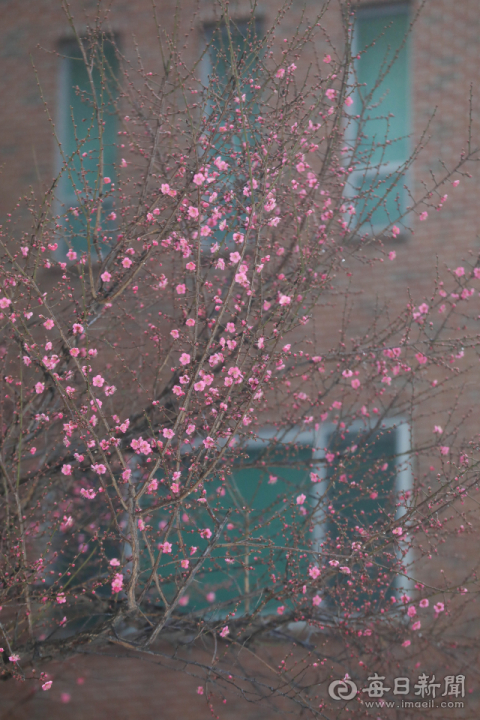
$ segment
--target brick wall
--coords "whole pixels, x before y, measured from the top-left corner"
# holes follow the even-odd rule
[[[31,64],[31,53],[43,94],[54,119],[58,113],[59,46],[72,34],[56,0],[3,0],[0,4],[0,96],[3,102],[0,114],[0,224],[4,222],[18,201],[32,187],[36,193],[49,187],[55,172],[55,141]],[[467,148],[470,86],[473,82],[472,145],[480,145],[478,74],[480,63],[480,17],[477,0],[429,0],[415,25],[412,38],[412,148],[419,142],[427,123],[431,120],[413,176],[414,191],[419,193],[431,170],[441,173],[442,163],[452,168],[461,150]],[[58,718],[98,720],[111,716],[121,720],[207,718],[212,716],[203,699],[196,694],[198,678],[156,667],[145,658],[133,661],[89,655],[51,666],[55,679],[55,691],[32,695],[28,686],[15,687],[8,683],[0,687],[0,718],[4,720]],[[440,268],[455,267],[469,259],[468,250],[480,251],[478,201],[480,166],[471,164],[472,179],[463,178],[459,188],[447,190],[449,198],[441,212],[431,212],[427,223],[413,222],[413,233],[404,241],[390,244],[397,253],[396,261],[366,267],[354,290],[359,292],[354,321],[359,329],[368,325],[373,316],[376,294],[387,298],[394,309],[404,307],[409,289],[417,299],[430,292],[435,277],[436,254],[441,255]],[[135,31],[146,67],[157,67],[156,27],[151,19],[151,0],[113,0],[109,22],[129,60],[135,61],[131,32]],[[460,538],[441,553],[441,563],[453,574],[459,565],[475,562],[476,550]],[[192,37],[199,47],[201,23],[212,18],[208,2],[196,3],[185,0],[186,11],[180,16],[184,26],[196,29]],[[228,698],[221,716],[228,720],[265,718],[277,713]],[[338,333],[338,316],[333,309],[315,316],[312,329],[320,343]],[[289,37],[300,20],[303,3],[295,1],[279,22],[278,37]],[[342,40],[338,11],[334,6],[324,20],[333,43],[340,47]],[[80,28],[87,26],[86,16],[95,11],[95,2],[81,3],[77,0],[70,4]],[[480,401],[480,384],[474,373],[460,410]],[[169,29],[172,22],[171,2],[157,0],[159,26]],[[268,27],[279,5],[276,0],[264,0],[260,9]],[[230,3],[231,12],[238,17],[247,15],[249,3]],[[427,438],[432,428],[420,422],[415,430],[418,439]],[[456,398],[451,392],[436,409],[440,416]],[[306,8],[311,17],[318,8],[318,2],[310,0]],[[466,427],[474,431],[477,418],[471,417]],[[72,696],[67,704],[62,704],[62,692]],[[83,685],[77,683],[79,677],[86,679]],[[420,3],[411,4],[414,11]]]

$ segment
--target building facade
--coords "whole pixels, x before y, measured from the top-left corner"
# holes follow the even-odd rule
[[[404,165],[413,152],[419,155],[408,170],[406,187],[396,186],[389,201],[403,209],[437,176],[454,168],[461,154],[480,143],[478,68],[480,59],[480,20],[477,0],[427,0],[426,4],[393,1],[353,3],[347,10],[356,12],[354,53],[369,45],[371,50],[359,60],[358,77],[367,89],[373,86],[386,58],[398,55],[385,82],[380,84],[373,102],[383,102],[384,114],[394,116],[391,123],[372,121],[365,143],[382,133],[387,144],[380,162],[380,182]],[[57,140],[68,155],[74,141],[68,130],[77,95],[71,89],[87,82],[75,63],[75,36],[58,0],[3,0],[0,4],[1,89],[0,136],[0,224],[8,228],[12,212],[31,195],[46,192],[62,164]],[[212,712],[196,693],[201,671],[176,672],[175,662],[161,668],[142,659],[118,659],[112,651],[108,663],[93,654],[54,666],[56,694],[30,693],[29,687],[3,689],[5,718],[70,717],[75,720],[89,716],[93,720],[113,711],[118,718],[207,718]],[[355,321],[359,328],[368,327],[376,310],[378,295],[386,298],[392,308],[401,311],[409,291],[417,298],[427,297],[435,283],[438,256],[443,270],[476,261],[479,250],[480,219],[477,211],[480,169],[474,161],[451,179],[462,181],[449,189],[447,198],[429,211],[428,221],[420,221],[420,212],[411,214],[397,236],[385,238],[385,263],[365,266],[364,277],[359,282]],[[105,11],[105,24],[129,64],[135,65],[137,41],[144,67],[155,71],[159,62],[157,28],[172,34],[175,20],[170,2],[158,0],[154,22],[149,0],[115,0]],[[179,22],[190,38],[185,53],[191,58],[199,57],[216,16],[209,2],[184,1]],[[257,7],[259,32],[277,22],[277,38],[290,37],[301,20],[305,4],[294,0],[285,8],[275,0],[266,0]],[[266,709],[228,697],[222,711],[224,718],[275,716],[283,707]],[[441,559],[453,579],[458,566],[476,561],[471,548],[459,538]],[[342,49],[344,41],[340,5],[332,4],[322,20],[333,46]],[[69,5],[80,33],[86,30],[98,4],[79,0]],[[404,492],[427,469],[417,468],[391,478]],[[465,413],[480,400],[479,377],[472,376],[467,398],[461,401]],[[316,318],[324,338],[338,331],[338,316]],[[241,24],[250,11],[250,3],[230,3],[230,14]],[[63,178],[58,187],[59,203],[73,204],[71,184]],[[420,442],[431,437],[431,427],[421,422],[412,430]],[[451,394],[437,408],[439,423],[446,417],[455,397]],[[30,217],[27,209],[14,220],[20,231],[29,232]],[[400,431],[393,438],[397,453],[407,451],[408,437]],[[112,146],[119,131],[113,116],[104,129]],[[113,177],[119,158],[113,153],[105,159],[105,173]],[[383,210],[374,214],[371,222],[374,232],[386,219]],[[318,2],[306,2],[306,15],[318,13]],[[331,45],[320,41],[315,50],[321,56]],[[279,663],[280,651],[272,645],[271,662]],[[467,422],[468,431],[474,433],[476,418],[472,415]],[[257,672],[254,661],[247,659],[248,672]],[[306,68],[311,58],[303,56],[299,62]],[[397,256],[389,263],[387,255],[393,252]],[[375,181],[373,170],[365,181]]]

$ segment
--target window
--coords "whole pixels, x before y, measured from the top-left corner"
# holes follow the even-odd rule
[[[394,540],[394,536],[385,534],[383,529],[404,514],[408,505],[412,482],[409,460],[410,432],[408,424],[385,422],[379,430],[353,425],[348,431],[331,428],[325,431],[323,443],[326,448],[326,461],[318,494],[322,499],[318,520],[318,547],[341,566],[344,557],[349,558],[345,565],[356,573],[356,583],[351,583],[348,574],[337,573],[330,586],[330,605],[340,611],[346,588],[355,604],[355,611],[364,614],[385,606],[386,601],[408,589],[410,584],[401,571],[400,565],[406,566],[411,558],[402,555],[402,549]],[[374,555],[373,562],[352,562],[352,549],[363,544],[367,538],[369,542],[369,551]],[[364,577],[364,583],[357,582],[360,575]]]
[[[259,114],[258,103],[254,97],[252,85],[257,74],[262,51],[261,24],[258,19],[247,21],[229,21],[228,25],[220,23],[205,26],[204,31],[206,50],[202,65],[203,82],[210,92],[207,107],[207,112],[210,122],[211,139],[209,148],[203,150],[202,163],[212,163],[219,157],[228,160],[227,164],[211,168],[211,172],[218,171],[222,174],[223,186],[218,194],[223,196],[229,207],[228,215],[223,217],[227,222],[243,214],[242,204],[247,200],[242,193],[243,187],[250,184],[250,172],[244,147],[246,143],[253,152],[256,142],[255,119]],[[227,231],[215,228],[206,241],[208,247],[214,242],[228,244],[232,241]],[[241,103],[243,113],[239,112]],[[235,197],[238,192],[240,201]]]
[[[301,567],[306,575],[308,564],[307,556],[302,557],[298,550],[305,546],[305,535],[309,535],[307,521],[302,523],[303,511],[308,516],[307,507],[295,505],[295,498],[303,493],[307,496],[311,490],[310,473],[313,457],[314,437],[312,433],[298,433],[285,437],[277,444],[266,437],[248,445],[243,458],[237,462],[232,475],[226,478],[220,491],[225,493],[222,499],[224,507],[232,510],[225,536],[225,542],[235,542],[236,538],[248,538],[248,544],[234,547],[229,551],[215,551],[219,561],[215,569],[200,575],[199,586],[205,598],[214,591],[216,607],[231,607],[232,599],[244,598],[239,602],[237,612],[254,612],[265,600],[265,589],[272,586],[276,578],[295,576]],[[293,546],[298,545],[291,555],[286,547],[284,534],[295,523]],[[271,599],[262,608],[262,612],[275,612],[278,603]]]
[[[72,42],[64,45],[62,49],[63,58],[61,69],[58,121],[59,136],[61,140],[63,155],[60,159],[60,169],[68,162],[68,169],[63,171],[58,188],[59,213],[64,216],[64,225],[67,242],[60,250],[62,255],[69,247],[78,252],[86,251],[92,239],[98,216],[86,210],[85,202],[105,195],[101,209],[101,241],[113,233],[114,221],[110,219],[113,207],[110,191],[115,181],[116,141],[117,120],[114,105],[116,97],[116,76],[118,72],[118,62],[113,43],[106,38],[95,46],[94,55],[88,59],[93,63],[92,76],[94,93],[80,48],[77,43]],[[109,177],[112,183],[104,186],[103,177]],[[95,93],[100,118],[98,118],[94,100]]]
[[[358,143],[360,167],[352,176],[351,193],[360,196],[356,206],[358,224],[362,230],[375,232],[397,221],[406,212],[407,198],[404,174],[400,171],[409,158],[409,112],[410,98],[409,65],[409,17],[407,4],[393,4],[387,6],[361,9],[357,11],[353,39],[353,55],[357,57],[355,72],[359,85],[354,102],[350,130],[350,140]],[[363,114],[364,122],[361,127],[357,126],[354,116]]]
[[[308,516],[307,506],[292,506],[290,501],[302,493],[306,496],[311,492],[310,472],[313,462],[315,433],[311,432],[290,432],[272,443],[274,432],[265,432],[261,438],[247,446],[236,463],[232,475],[224,475],[224,481],[212,480],[209,484],[209,493],[218,492],[222,514],[230,511],[227,525],[220,541],[190,587],[184,600],[186,611],[217,613],[232,610],[232,602],[236,602],[235,612],[254,612],[265,600],[265,588],[272,586],[272,575],[280,579],[290,572],[296,573],[302,566],[302,577],[306,575],[309,560],[296,550],[289,558],[282,533],[296,521],[298,548],[305,546],[302,533],[311,537],[309,531],[310,523],[300,521]],[[186,548],[190,549],[189,532],[191,528],[196,548],[194,563],[208,544],[208,536],[199,541],[199,530],[212,527],[212,519],[206,507],[195,500],[182,521],[182,537]],[[161,570],[164,579],[162,586],[167,593],[173,594],[176,570],[166,562]],[[278,603],[271,599],[262,608],[262,612],[275,612]],[[165,524],[170,517],[166,513],[164,518],[155,517],[155,523]],[[145,579],[149,576],[150,564],[145,553]],[[172,532],[171,539],[178,544],[177,536]],[[246,539],[247,543],[235,543],[240,539]]]
[[[409,586],[399,571],[399,562],[409,564],[393,535],[382,535],[382,526],[404,513],[411,482],[408,455],[410,445],[409,425],[384,423],[381,430],[372,431],[354,424],[348,433],[344,431],[340,434],[331,426],[315,431],[290,431],[276,438],[274,432],[265,431],[260,438],[246,446],[236,463],[232,474],[210,482],[208,492],[219,494],[218,518],[230,509],[228,523],[217,546],[188,589],[183,601],[186,610],[200,613],[253,612],[258,608],[267,613],[277,612],[278,601],[266,595],[266,591],[285,578],[303,580],[308,576],[308,568],[317,561],[312,549],[319,552],[321,564],[335,558],[349,556],[346,562],[357,578],[364,572],[367,591],[350,590],[359,613],[376,611]],[[178,551],[179,542],[184,544],[187,559],[191,548],[190,533],[196,546],[193,563],[207,546],[209,537],[199,540],[199,531],[212,526],[212,517],[196,495],[182,519],[180,535],[173,526],[169,539]],[[349,577],[338,571],[326,589],[323,608],[339,610]],[[367,571],[351,558],[352,545],[376,533],[380,535],[370,548],[375,554],[373,563]],[[168,563],[168,554],[161,562],[162,586],[168,597],[173,595],[179,571],[177,562]],[[149,521],[153,527],[164,527],[172,515],[155,513]],[[151,562],[145,548],[145,580],[150,576]],[[141,506],[147,507],[151,500],[144,494]]]

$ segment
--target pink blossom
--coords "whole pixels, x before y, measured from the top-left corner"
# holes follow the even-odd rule
[[[411,645],[411,641],[408,639],[404,641],[403,640],[402,646],[405,647],[409,647]]]
[[[354,102],[352,97],[350,96],[345,99],[345,105],[347,106],[351,106],[353,103]]]
[[[444,611],[444,603],[440,602],[438,602],[438,603],[434,605],[434,612],[438,614]]]
[[[110,273],[107,271],[106,271],[100,275],[101,279],[105,283],[110,281],[112,277]]]
[[[244,239],[244,235],[241,233],[234,233],[233,236],[233,240],[236,244],[240,244],[243,243]]]
[[[314,566],[310,568],[308,572],[310,577],[313,579],[315,579],[319,577],[321,573],[321,572],[318,566]]]
[[[132,264],[132,260],[129,258],[124,258],[121,263],[124,268],[126,269],[130,268]]]
[[[203,538],[210,539],[212,536],[212,532],[209,528],[205,528],[205,529],[200,530],[200,536]]]
[[[335,456],[333,453],[329,452],[327,452],[325,456],[325,458],[328,463],[332,463],[334,461],[335,457]]]
[[[61,473],[67,476],[72,474],[72,466],[68,464],[65,464],[62,466]]]
[[[448,455],[450,450],[451,449],[447,446],[441,446],[440,449],[440,453],[443,455]]]
[[[52,319],[47,319],[43,324],[44,327],[48,330],[52,329],[54,327],[54,323]]]
[[[203,695],[204,693],[204,688],[202,686],[198,686],[197,689],[197,694],[199,695]]]
[[[329,88],[325,93],[325,94],[328,99],[333,101],[335,99],[336,95],[336,90],[332,88]]]
[[[107,176],[103,178],[104,185],[105,184],[110,184],[112,182],[110,177]]]
[[[285,69],[283,68],[279,68],[276,72],[275,77],[280,79],[284,77],[285,73]]]
[[[198,218],[199,214],[199,209],[193,206],[190,206],[188,209],[188,215],[192,218]]]
[[[291,302],[291,297],[286,295],[280,294],[279,299],[278,301],[280,305],[289,305]]]
[[[323,61],[324,63],[329,64],[331,63],[331,57],[328,53],[324,58]]]
[[[123,574],[120,573],[116,573],[113,578],[111,585],[112,591],[113,594],[117,593],[121,591],[123,587]]]
[[[224,626],[220,633],[220,636],[223,638],[227,637],[227,636],[229,633],[229,628],[227,624],[226,626]]]
[[[184,366],[189,364],[191,360],[191,356],[187,353],[182,353],[182,354],[179,359],[179,362]]]
[[[58,604],[62,604],[66,603],[66,598],[64,593],[59,593],[56,598]]]
[[[403,534],[403,530],[401,527],[397,527],[392,530],[393,535],[394,534],[400,536]]]
[[[67,255],[68,259],[72,261],[76,259],[77,257],[77,253],[71,249],[67,252]]]
[[[169,194],[170,192],[170,187],[168,183],[165,183],[161,185],[160,189],[163,195],[164,194]]]
[[[277,607],[277,614],[279,615],[283,615],[285,610],[285,606],[282,605]]]
[[[44,383],[40,382],[37,382],[35,386],[35,390],[37,394],[42,394],[44,391],[45,387]]]
[[[301,495],[297,496],[296,501],[297,505],[303,505],[306,499],[306,496],[303,494],[299,494]]]
[[[48,681],[42,684],[42,689],[43,691],[47,691],[50,690],[52,685],[53,681]]]
[[[162,432],[164,438],[171,439],[175,436],[175,432],[172,429],[168,428],[164,428]]]
[[[414,617],[416,614],[416,608],[412,605],[411,607],[410,605],[407,611],[407,615],[410,617]]]
[[[461,277],[465,275],[465,271],[464,267],[460,266],[456,268],[454,272],[457,277]]]
[[[147,490],[147,494],[153,494],[158,488],[158,480],[154,477],[149,484]]]
[[[103,386],[105,382],[104,378],[100,375],[98,375],[93,378],[92,382],[95,387],[101,387]]]
[[[193,178],[193,182],[198,186],[202,185],[203,184],[205,180],[205,176],[203,173],[199,172],[200,173],[196,173]]]
[[[77,323],[74,323],[72,327],[72,330],[74,335],[83,333],[84,332],[84,328],[81,324]]]
[[[195,430],[195,424],[192,424],[192,423],[188,425],[186,430],[186,434],[191,435]]]
[[[107,469],[105,465],[101,464],[94,464],[91,466],[93,471],[100,475],[106,474],[107,470]]]
[[[87,489],[83,488],[80,490],[80,494],[87,499],[93,499],[97,496],[96,495],[95,491],[92,489]]]
[[[186,264],[186,268],[187,270],[192,272],[195,271],[196,267],[196,266],[195,262],[189,262]]]
[[[172,544],[169,542],[165,541],[164,543],[159,543],[157,547],[161,551],[166,554],[170,554],[172,551]]]
[[[361,383],[359,379],[358,378],[354,378],[351,382],[351,385],[353,389],[357,389],[360,387]]]
[[[206,439],[204,439],[203,443],[206,449],[212,448],[215,447],[215,441],[209,436],[208,435]]]
[[[6,309],[11,304],[11,300],[6,297],[2,297],[1,299],[0,297],[0,308],[2,309]]]
[[[424,212],[420,213],[419,218],[420,221],[425,221],[428,217],[428,212],[426,211],[422,211]]]
[[[120,561],[116,558],[112,558],[110,561],[110,566],[115,567],[121,566],[120,565]]]
[[[349,567],[347,566],[340,566],[340,571],[345,574],[351,574],[351,571]]]
[[[395,251],[391,251],[389,254],[389,260],[393,261],[396,257],[396,253]]]
[[[113,384],[112,386],[105,386],[105,387],[104,391],[106,396],[110,396],[114,394],[116,390],[116,388]]]
[[[184,295],[186,292],[186,288],[185,284],[178,284],[176,287],[176,291],[178,295]]]
[[[443,430],[441,426],[435,424],[433,432],[439,434],[439,435],[443,433]]]
[[[181,562],[181,567],[185,569],[187,569],[189,566],[190,561],[187,559],[182,559]]]
[[[312,599],[312,604],[316,607],[320,605],[322,601],[322,599],[317,593]]]
[[[421,600],[420,599],[419,605],[421,608],[425,608],[429,606],[429,600],[425,598]]]

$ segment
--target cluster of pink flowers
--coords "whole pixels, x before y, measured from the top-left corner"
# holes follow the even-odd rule
[[[119,573],[116,573],[113,578],[111,585],[113,595],[114,594],[115,594],[123,590],[123,582],[124,578],[123,574]]]

